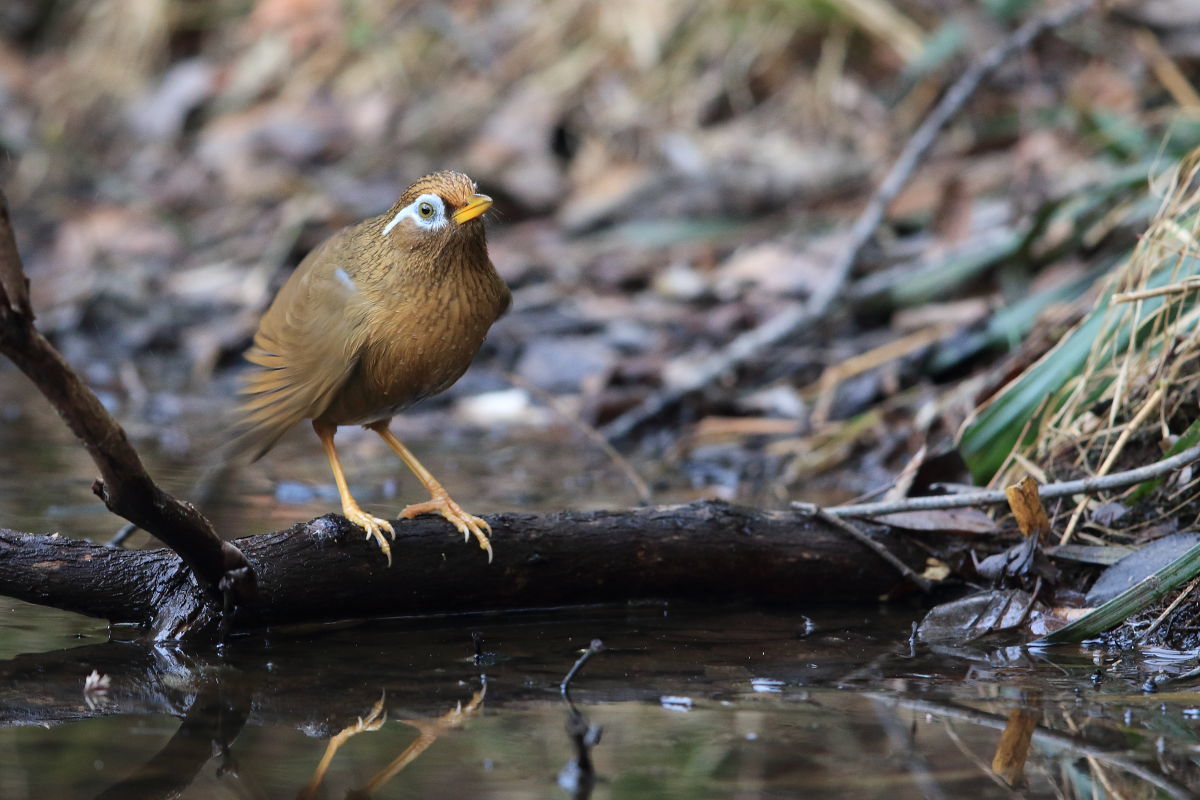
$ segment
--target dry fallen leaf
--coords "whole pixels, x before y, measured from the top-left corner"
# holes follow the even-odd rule
[[[1050,522],[1039,495],[1037,482],[1031,477],[1027,476],[1018,484],[1006,487],[1005,491],[1010,507],[1024,536],[1038,538],[1050,532]]]

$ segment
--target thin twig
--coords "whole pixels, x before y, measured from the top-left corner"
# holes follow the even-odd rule
[[[585,649],[566,675],[560,685],[560,690],[563,697],[569,701],[569,685],[572,680],[590,658],[605,649],[603,643],[600,639],[593,639],[586,650]]]
[[[1175,284],[1153,288],[1113,294],[1111,304],[1119,304],[1154,298],[1159,296],[1183,294],[1200,289],[1200,276],[1191,276]]]
[[[106,543],[106,546],[117,548],[123,548],[130,537],[139,530],[139,527],[133,523],[127,523],[121,527],[111,540]]]
[[[609,442],[619,441],[631,435],[637,427],[667,411],[766,349],[796,336],[825,317],[839,297],[859,256],[883,219],[888,207],[929,152],[941,130],[961,110],[987,77],[1014,54],[1027,48],[1039,34],[1068,23],[1094,6],[1098,0],[1077,0],[1058,10],[1030,19],[964,71],[948,89],[910,138],[850,230],[847,245],[830,267],[826,279],[804,306],[793,306],[753,329],[742,334],[699,366],[689,378],[652,396],[605,426],[602,432]]]
[[[1172,456],[1145,466],[1105,476],[1048,484],[1039,487],[1039,495],[1044,501],[1078,494],[1089,494],[1125,488],[1175,471],[1200,459],[1200,444]],[[902,501],[837,506],[822,510],[832,517],[870,517],[906,511],[932,510],[1005,504],[1008,498],[1003,490],[987,490],[954,495],[910,498]],[[809,509],[809,503],[792,503],[793,507],[803,510]]]
[[[1157,409],[1164,395],[1164,386],[1159,386],[1143,404],[1133,419],[1125,426],[1095,473],[1095,477],[1101,477],[1109,473],[1116,460],[1123,451],[1133,432],[1141,429],[1141,425],[1150,414]],[[1059,545],[1065,545],[1069,543],[1078,525],[1086,506],[1086,501],[1082,501],[1077,504],[1063,533],[1060,538]]]
[[[808,513],[843,531],[878,554],[882,558],[892,565],[905,577],[914,583],[924,592],[928,593],[932,588],[933,582],[917,573],[879,542],[873,539],[849,523],[814,504],[797,503],[791,505],[798,510]]]

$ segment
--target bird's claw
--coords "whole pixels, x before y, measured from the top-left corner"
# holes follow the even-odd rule
[[[387,714],[384,708],[384,702],[385,698],[381,696],[381,699],[375,703],[370,713],[366,718],[358,717],[354,732],[360,732],[364,731],[373,732],[379,730],[385,723],[387,718]]]
[[[372,516],[355,507],[356,508],[343,508],[343,513],[347,520],[363,529],[368,539],[374,538],[387,560],[387,565],[391,567],[391,550],[386,537],[382,534],[386,531],[394,541],[395,537],[394,529],[389,521]]]
[[[407,506],[400,514],[401,518],[410,519],[423,513],[437,513],[450,522],[464,537],[464,542],[468,542],[473,535],[481,547],[488,555],[488,562],[492,563],[493,553],[489,537],[492,532],[490,524],[484,519],[467,513],[447,495],[435,495],[431,500]]]

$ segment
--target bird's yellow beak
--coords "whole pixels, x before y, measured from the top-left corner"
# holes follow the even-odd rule
[[[453,221],[457,224],[462,224],[466,222],[477,218],[484,214],[493,204],[493,200],[489,196],[481,194],[473,194],[465,204],[454,212],[452,216]]]

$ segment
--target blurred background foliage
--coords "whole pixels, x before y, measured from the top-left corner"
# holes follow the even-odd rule
[[[382,212],[413,177],[435,168],[463,169],[499,202],[490,234],[493,259],[516,293],[513,311],[497,325],[477,369],[423,413],[450,415],[462,426],[554,428],[562,419],[540,405],[548,393],[568,415],[599,426],[680,377],[725,342],[811,294],[878,176],[947,84],[1024,19],[1058,4],[1024,0],[815,0],[412,2],[357,0],[8,0],[0,10],[0,167],[33,287],[39,322],[124,419],[152,421],[154,441],[186,459],[198,429],[218,427],[206,410],[226,401],[256,317],[302,254],[339,226]],[[1128,254],[1160,203],[1151,183],[1198,141],[1200,99],[1192,85],[1200,53],[1200,7],[1186,0],[1146,0],[1097,9],[1008,62],[941,137],[932,160],[913,176],[846,290],[839,315],[811,335],[772,350],[686,406],[645,439],[647,459],[666,455],[691,492],[742,499],[854,494],[881,486],[919,446],[947,446],[978,403],[1043,354],[1095,301],[1094,282]],[[1009,424],[1001,441],[968,452],[977,479],[995,471],[1018,433]]]

